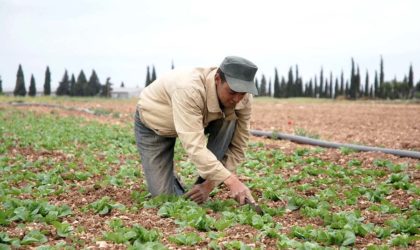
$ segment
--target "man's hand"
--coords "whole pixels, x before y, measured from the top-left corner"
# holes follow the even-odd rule
[[[238,179],[236,175],[233,174],[227,178],[224,182],[228,187],[229,188],[231,193],[231,197],[232,197],[242,205],[245,204],[247,198],[251,203],[255,203],[255,201],[253,197],[252,196],[251,192],[248,187],[247,187]]]
[[[186,198],[187,198],[199,204],[203,203],[204,202],[208,199],[210,193],[213,189],[215,185],[213,181],[206,180],[203,183],[194,185],[192,189],[185,194]]]

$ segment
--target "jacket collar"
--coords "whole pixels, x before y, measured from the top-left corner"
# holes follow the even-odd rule
[[[207,107],[208,111],[214,113],[218,113],[222,112],[221,108],[220,107],[216,89],[215,79],[215,75],[217,71],[217,68],[213,68],[206,78],[206,83],[205,83],[207,91],[206,90],[207,100]]]

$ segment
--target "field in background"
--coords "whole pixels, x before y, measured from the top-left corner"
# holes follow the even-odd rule
[[[213,192],[210,200],[203,207],[177,197],[148,197],[133,136],[132,114],[136,100],[118,100],[77,98],[25,98],[20,100],[87,108],[96,112],[92,114],[58,108],[13,106],[6,104],[16,98],[0,97],[0,248],[17,247],[48,249],[96,248],[117,249],[133,248],[142,249],[195,249],[199,248],[220,249],[288,249],[353,248],[384,249],[396,247],[419,248],[420,205],[419,200],[420,161],[377,153],[360,153],[347,149],[326,149],[252,137],[248,148],[246,161],[237,172],[251,189],[265,212],[263,216],[258,215],[248,206],[240,206],[227,196],[227,190],[222,186]],[[413,103],[357,102],[297,99],[272,101],[256,98],[252,124],[253,128],[303,134],[324,139],[343,139],[353,142],[371,143],[376,146],[393,144],[400,148],[418,150],[419,106]],[[176,165],[187,188],[191,186],[197,176],[181,147],[176,146]],[[388,129],[389,124],[397,122],[397,128]],[[375,130],[384,138],[376,138]],[[367,131],[369,124],[376,127]]]
[[[366,101],[360,100],[356,101],[300,98],[278,99],[262,97],[263,98],[254,98],[254,103],[251,124],[251,128],[254,129],[302,135],[330,141],[400,149],[420,151],[420,104],[415,101]],[[137,99],[121,99],[52,97],[20,98],[0,96],[0,106],[10,107],[6,103],[16,101],[44,103],[92,110],[97,116],[87,116],[82,112],[77,113],[59,109],[45,109],[37,107],[20,107],[25,110],[32,110],[38,112],[57,112],[63,115],[75,115],[97,120],[103,122],[118,124],[131,123]]]

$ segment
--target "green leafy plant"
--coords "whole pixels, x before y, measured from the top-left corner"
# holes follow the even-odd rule
[[[187,232],[189,233],[182,233],[171,236],[169,238],[170,241],[178,245],[184,245],[191,246],[195,245],[199,243],[203,240],[197,233],[191,232]]]
[[[420,232],[419,227],[420,229],[420,219],[419,221],[420,216],[416,215],[412,217],[407,219],[405,218],[398,218],[387,221],[386,222],[387,225],[396,233],[404,233],[408,234],[413,235],[419,234]]]
[[[158,242],[148,242],[142,243],[138,241],[135,241],[132,246],[130,246],[126,249],[129,250],[136,250],[140,249],[149,250],[166,250],[169,249],[165,247],[162,243]]]
[[[345,230],[333,230],[331,229],[327,230],[323,230],[315,229],[309,226],[307,227],[292,227],[291,235],[298,238],[308,240],[314,240],[321,243],[328,245],[348,246],[354,244],[356,240],[356,235],[352,231],[344,229]]]
[[[12,243],[15,239],[11,238],[10,237],[6,232],[0,232],[0,249],[3,245],[3,248],[8,249],[8,248]]]
[[[234,200],[230,199],[224,200],[220,200],[216,199],[216,200],[209,201],[204,204],[204,206],[211,209],[215,212],[229,211],[233,209],[233,207],[236,203]]]
[[[397,189],[401,189],[405,190],[409,189],[411,185],[410,182],[410,178],[408,174],[398,173],[395,173],[391,174],[386,182],[392,184],[393,187]]]
[[[125,209],[125,206],[121,204],[112,202],[110,197],[106,196],[88,205],[88,208],[93,210],[96,213],[101,215],[105,215],[110,213],[113,209],[117,209],[121,210]]]
[[[156,230],[148,230],[141,226],[136,224],[131,227],[124,227],[120,220],[113,220],[108,223],[112,227],[113,231],[104,233],[104,239],[117,243],[125,243],[134,245],[143,244],[147,242],[154,242],[158,241],[160,237],[160,233]]]
[[[13,199],[9,199],[2,203],[5,209],[4,211],[0,210],[0,224],[8,225],[12,221],[30,222],[35,221],[40,221],[49,223],[58,219],[72,214],[70,207],[66,205],[58,206],[51,205],[45,201],[38,201],[26,199],[27,200]]]
[[[44,243],[48,241],[47,237],[40,231],[38,230],[31,230],[31,231],[27,233],[21,241],[20,244],[25,245],[36,244],[40,244]]]
[[[61,223],[61,222],[56,221],[51,224],[56,228],[57,234],[60,238],[61,237],[65,238],[70,236],[73,231],[73,228],[69,223],[65,222]]]
[[[229,242],[225,244],[225,248],[231,250],[251,250],[252,248],[244,243],[244,242],[236,240]]]
[[[403,234],[404,235],[398,235],[394,238],[391,241],[392,246],[404,247],[406,248],[410,246],[411,245],[415,245],[415,242],[419,240],[420,238],[420,237],[416,236],[411,236]]]

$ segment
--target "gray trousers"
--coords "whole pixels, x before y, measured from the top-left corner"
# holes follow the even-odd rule
[[[176,138],[162,136],[158,135],[152,130],[145,126],[141,121],[138,113],[136,110],[134,128],[137,147],[140,155],[144,174],[146,178],[148,189],[152,196],[163,194],[171,194],[182,195],[185,191],[175,174],[173,161]],[[236,121],[225,121],[223,118],[210,123],[205,129],[205,133],[208,137],[207,147],[216,157],[220,161],[224,156],[233,137],[236,125]],[[204,182],[204,179],[199,178],[196,183]]]

